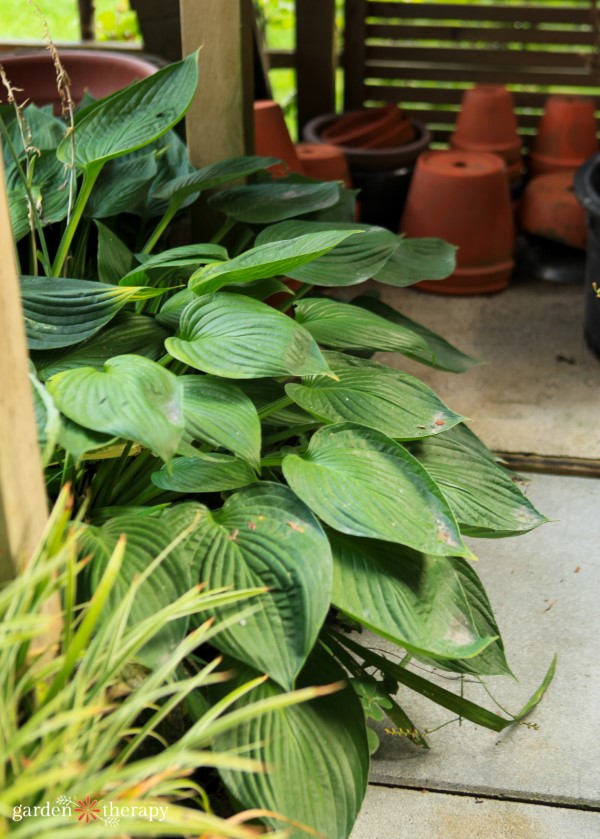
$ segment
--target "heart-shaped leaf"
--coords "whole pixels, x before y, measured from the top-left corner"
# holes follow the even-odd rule
[[[523,534],[548,521],[530,502],[514,482],[510,474],[497,465],[491,454],[466,426],[461,425],[436,440],[425,440],[414,445],[411,450],[442,489],[464,533],[480,537],[497,537]]]
[[[169,334],[151,317],[121,311],[107,327],[78,345],[58,350],[31,353],[41,379],[45,380],[58,373],[79,367],[90,367],[101,369],[107,360],[117,355],[133,354],[143,356],[152,360],[158,360],[164,353],[164,342]]]
[[[239,283],[259,280],[290,273],[296,267],[315,260],[349,237],[355,235],[354,231],[338,231],[331,230],[299,236],[293,239],[268,243],[248,250],[237,257],[221,264],[205,266],[198,271],[190,278],[189,288],[199,294],[217,291],[228,283]]]
[[[298,301],[294,309],[296,322],[302,324],[320,344],[339,349],[362,349],[377,351],[426,354],[429,348],[423,338],[407,328],[390,322],[355,305],[325,298],[306,298]],[[431,361],[434,355],[430,354]]]
[[[128,593],[133,580],[146,572],[148,568],[180,533],[170,530],[164,521],[132,515],[126,515],[109,520],[101,527],[88,527],[81,533],[81,541],[84,552],[91,555],[88,582],[90,590],[94,592],[122,533],[127,537],[124,560],[108,601],[115,609]],[[134,625],[158,612],[189,591],[192,586],[191,574],[182,557],[180,548],[176,548],[168,553],[141,585],[138,596],[133,600],[128,620],[128,625]],[[141,650],[140,658],[145,665],[152,668],[166,661],[186,634],[188,618],[182,618],[167,622]]]
[[[203,441],[215,446],[222,446],[257,468],[260,464],[261,442],[261,428],[258,413],[251,399],[235,384],[212,376],[185,375],[181,380],[183,388],[183,408],[186,433],[196,440]]]
[[[295,493],[327,524],[343,533],[402,544],[433,555],[451,555],[472,556],[462,541],[459,530],[451,510],[440,489],[421,465],[406,449],[380,432],[352,423],[342,423],[324,427],[315,433],[304,456],[290,454],[285,457],[282,465],[286,480]]]
[[[246,462],[231,456],[217,453],[202,453],[198,452],[196,456],[175,458],[171,464],[152,474],[152,481],[155,486],[165,490],[188,494],[230,491],[246,486],[256,481],[256,474]]]
[[[184,429],[181,384],[177,377],[157,364],[140,356],[124,355],[109,359],[100,371],[90,367],[74,369],[56,375],[48,380],[47,386],[57,406],[65,416],[85,427],[101,433],[117,436],[143,444],[167,461],[175,454]]]
[[[420,324],[404,316],[391,307],[373,297],[361,296],[353,300],[354,304],[362,307],[388,321],[406,329],[420,336],[428,347],[423,351],[413,349],[404,351],[405,355],[419,362],[438,369],[458,373],[465,372],[480,364],[480,361],[464,353],[452,345],[443,338]]]
[[[21,281],[21,293],[29,348],[33,350],[50,350],[74,345],[92,336],[113,319],[122,307],[141,293],[140,288],[126,288],[82,280],[70,279],[23,277]]]
[[[444,659],[474,658],[490,647],[499,635],[487,597],[476,575],[468,577],[465,588],[464,568],[469,566],[464,559],[425,555],[387,542],[361,539],[331,532],[330,537],[334,560],[334,580],[332,601],[336,607],[369,629],[414,653]],[[503,655],[492,672],[505,674],[509,672]],[[478,620],[480,609],[482,621]]]
[[[364,713],[354,690],[348,686],[344,691],[295,706],[276,710],[253,719],[216,738],[215,749],[228,752],[253,747],[246,754],[265,764],[266,773],[246,773],[224,769],[220,773],[232,797],[246,808],[264,808],[284,816],[295,825],[307,825],[312,834],[329,839],[348,839],[360,809],[368,782],[369,754]],[[345,672],[325,653],[318,651],[311,658],[298,680],[298,686],[311,686],[337,682],[345,678]],[[275,696],[283,691],[272,681],[258,687],[237,705]],[[215,698],[255,677],[258,673],[239,667],[236,676],[215,694]],[[268,818],[270,826],[284,831],[292,839],[305,839],[310,834],[298,827],[290,829],[290,823]]]
[[[291,688],[315,642],[330,605],[332,562],[328,539],[309,509],[285,487],[275,484],[264,483],[254,485],[231,496],[220,511],[212,511],[198,505],[182,505],[165,514],[168,530],[182,530],[202,509],[202,516],[187,545],[200,580],[210,588],[228,586],[236,589],[265,587],[269,590],[261,599],[261,609],[241,625],[235,624],[220,633],[214,642],[217,647],[268,674],[283,687]],[[227,608],[217,611],[217,618],[231,613]]]
[[[348,421],[374,428],[396,440],[412,440],[440,433],[461,422],[465,418],[450,410],[436,395],[433,391],[416,378],[389,367],[336,353],[326,353],[326,359],[337,378],[317,377],[305,380],[302,384],[287,384],[286,394],[306,411],[321,419],[334,423]]]
[[[218,293],[201,296],[187,306],[181,317],[178,336],[166,340],[167,351],[176,358],[197,369],[226,378],[254,378],[285,375],[305,376],[330,372],[328,367],[316,343],[309,333],[291,319],[261,302],[241,295]]]
[[[411,285],[422,280],[435,280],[447,278],[454,270],[456,266],[456,247],[436,238],[406,239],[401,240],[400,244],[391,257],[379,272],[375,275],[374,279],[385,284],[404,287]]]
[[[230,216],[238,221],[255,224],[269,224],[289,218],[333,206],[340,200],[340,187],[335,183],[274,183],[223,190],[210,198],[209,203],[216,210]]]
[[[257,244],[261,244],[287,238],[330,230],[340,230],[353,231],[359,234],[337,245],[334,249],[310,264],[292,269],[286,273],[291,277],[306,283],[329,287],[355,285],[371,278],[383,267],[402,242],[399,237],[384,229],[352,223],[291,220],[283,222],[262,230],[257,238]]]
[[[168,65],[153,75],[132,84],[90,106],[77,122],[75,133],[75,164],[83,169],[121,156],[147,145],[166,132],[182,118],[190,105],[196,89],[198,77],[198,56],[196,52],[182,61]],[[67,137],[58,145],[57,154],[59,159],[67,163],[71,161],[71,139]]]

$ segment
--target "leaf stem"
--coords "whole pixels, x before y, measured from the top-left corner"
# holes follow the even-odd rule
[[[299,288],[291,297],[285,300],[280,304],[276,308],[283,313],[288,311],[295,303],[295,302],[308,294],[314,287],[313,285],[304,283]]]
[[[60,242],[52,268],[52,275],[56,277],[61,276],[68,253],[86,205],[96,181],[104,165],[102,161],[90,164],[84,174],[83,182],[75,204],[74,210]]]
[[[181,205],[182,201],[172,199],[167,210],[156,226],[143,247],[141,252],[145,254],[150,254],[153,249],[156,245],[160,238],[179,209]]]
[[[237,222],[235,218],[228,217],[222,226],[215,234],[210,241],[211,244],[215,244],[220,243],[230,230],[234,227]]]
[[[281,410],[294,404],[292,399],[286,396],[266,405],[258,411],[259,418],[262,419]]]

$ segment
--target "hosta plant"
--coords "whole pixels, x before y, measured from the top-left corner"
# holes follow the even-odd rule
[[[274,160],[246,156],[194,170],[173,127],[188,107],[196,86],[196,59],[192,56],[105,100],[85,104],[70,134],[54,116],[33,106],[6,115],[4,130],[13,223],[23,270],[22,293],[31,355],[33,388],[50,495],[69,481],[85,513],[79,528],[90,562],[87,582],[94,591],[122,534],[128,542],[113,600],[124,598],[132,582],[179,532],[190,534],[147,579],[129,614],[134,624],[179,598],[195,580],[212,587],[267,588],[256,613],[241,618],[236,604],[214,606],[214,616],[228,625],[211,641],[243,680],[267,673],[260,695],[273,698],[296,686],[327,684],[348,676],[348,688],[334,696],[274,713],[216,738],[216,745],[266,761],[270,774],[255,775],[224,767],[221,776],[238,805],[275,810],[331,839],[347,838],[366,790],[370,748],[365,717],[386,714],[402,730],[417,731],[394,697],[399,683],[496,732],[513,723],[438,687],[406,666],[411,657],[454,672],[482,676],[510,674],[499,631],[464,537],[494,538],[524,534],[545,520],[458,414],[418,379],[373,358],[375,351],[392,352],[455,374],[477,362],[370,295],[341,303],[331,290],[375,280],[395,287],[447,276],[454,266],[454,248],[434,239],[412,240],[352,222],[354,194],[337,185],[294,176],[274,181],[268,171]],[[197,620],[168,622],[144,655],[146,666],[162,668]],[[369,649],[352,630],[367,629],[402,648],[403,664],[392,663]],[[182,246],[173,239],[188,206],[199,198],[203,207],[197,241]],[[22,144],[23,123],[36,141]],[[220,701],[217,687],[207,692],[208,702]],[[293,296],[282,279],[295,280]]]

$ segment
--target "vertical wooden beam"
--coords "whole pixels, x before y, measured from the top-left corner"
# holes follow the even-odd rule
[[[47,503],[38,443],[31,386],[28,374],[28,356],[17,269],[2,158],[0,149],[0,283],[2,301],[0,307],[0,381],[1,385],[0,410],[0,582],[9,579],[26,563],[38,544],[47,519]]]
[[[93,41],[95,38],[95,5],[94,0],[78,0],[78,5],[80,24],[80,30],[81,40],[86,41]]]
[[[351,110],[363,107],[365,98],[366,26],[368,0],[346,0],[345,28],[343,61],[344,73],[344,110]]]
[[[254,145],[253,128],[253,15],[252,0],[180,0],[182,45],[184,56],[201,46],[199,65],[200,78],[198,92],[186,119],[187,142],[193,165],[200,167],[228,157],[252,153]]]
[[[298,117],[299,137],[303,127],[310,119],[321,114],[336,111],[336,83],[337,51],[335,27],[335,0],[296,0],[296,56]]]

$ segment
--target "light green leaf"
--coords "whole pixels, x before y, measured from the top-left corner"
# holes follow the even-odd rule
[[[227,260],[228,256],[227,251],[222,246],[214,244],[199,244],[182,246],[166,250],[154,255],[138,254],[137,257],[142,263],[124,275],[121,282],[125,285],[136,285],[145,282],[145,278],[153,271],[176,267],[193,268],[203,264]]]
[[[209,588],[230,587],[237,589],[264,587],[268,589],[260,600],[260,609],[241,624],[235,623],[217,635],[214,642],[218,648],[270,675],[279,684],[290,689],[316,641],[330,605],[332,562],[328,539],[312,514],[287,487],[261,482],[231,495],[219,512],[194,504],[179,505],[164,515],[167,529],[181,531],[201,513],[200,520],[185,546],[200,581]],[[217,620],[233,613],[228,606],[216,612]]]
[[[334,348],[392,352],[425,354],[429,351],[426,342],[414,332],[404,327],[390,322],[355,305],[325,298],[306,298],[298,301],[295,307],[295,320],[307,329],[318,343]]]
[[[224,782],[233,798],[247,808],[265,808],[283,815],[293,823],[306,825],[319,836],[329,839],[348,839],[365,795],[368,780],[369,752],[364,714],[358,698],[350,686],[343,691],[296,706],[277,710],[256,718],[217,738],[215,746],[218,750],[235,751],[252,746],[251,752],[244,752],[266,764],[267,773],[245,773],[228,770],[220,770]],[[320,685],[342,680],[346,674],[330,658],[320,651],[313,655],[298,681],[299,685]],[[280,694],[282,690],[271,682],[265,682],[238,704]],[[305,839],[309,834],[300,828],[275,819],[268,819],[269,826],[284,830],[291,839]],[[239,667],[233,685],[241,685],[257,673]],[[232,682],[227,682],[217,696],[232,688]]]
[[[464,353],[452,345],[439,335],[431,331],[417,322],[411,320],[375,298],[367,296],[361,296],[354,299],[353,303],[407,330],[411,331],[422,338],[428,348],[424,351],[408,350],[403,353],[413,359],[429,366],[442,370],[459,373],[468,371],[482,362]]]
[[[396,440],[412,440],[440,433],[461,422],[465,418],[450,410],[429,388],[418,379],[400,371],[379,364],[334,353],[326,353],[325,357],[337,380],[321,376],[306,380],[301,384],[287,384],[286,394],[304,410],[320,419],[335,423],[349,421],[376,429]]]
[[[225,159],[169,181],[155,191],[154,197],[159,199],[170,200],[175,198],[180,200],[209,189],[247,177],[257,172],[265,170],[279,162],[276,158],[269,158],[253,156],[245,156]]]
[[[424,440],[410,447],[414,454],[440,486],[461,526],[462,532],[477,537],[501,537],[525,533],[548,521],[522,493],[509,473],[497,465],[490,453],[476,436],[463,424],[434,440]]]
[[[127,539],[124,558],[119,575],[109,596],[109,603],[114,609],[125,598],[134,579],[144,574],[160,554],[167,549],[179,532],[170,530],[164,521],[136,515],[126,515],[109,520],[101,527],[88,527],[82,532],[81,539],[84,552],[91,554],[92,560],[89,564],[89,589],[95,590],[121,535],[125,535]],[[191,589],[192,583],[190,571],[183,560],[180,547],[169,552],[142,583],[138,594],[133,601],[127,624],[133,626],[171,604]],[[141,650],[139,655],[142,663],[151,668],[167,661],[185,635],[187,628],[188,618],[180,618],[166,623]]]
[[[379,282],[390,285],[403,287],[411,285],[422,280],[435,280],[447,278],[456,268],[456,247],[436,238],[408,239],[404,238],[400,242],[399,246],[385,265],[373,278]]]
[[[192,101],[198,81],[197,52],[181,61],[167,66],[151,76],[136,82],[89,107],[77,123],[75,133],[75,164],[85,170],[92,165],[116,158],[147,145],[165,133],[183,117]],[[59,145],[57,151],[58,158],[65,163],[71,161],[71,145],[68,136]]]
[[[334,562],[333,604],[347,615],[381,636],[416,654],[446,659],[477,658],[473,663],[476,672],[481,653],[489,647],[499,635],[490,606],[480,582],[465,560],[457,557],[428,556],[403,547],[380,541],[362,539],[330,533]],[[491,672],[508,673],[506,663],[502,654]],[[481,607],[482,627],[472,612]]]
[[[90,367],[80,368],[57,374],[48,380],[47,386],[56,404],[63,414],[75,422],[87,428],[143,444],[167,461],[175,454],[184,429],[181,385],[177,377],[157,364],[141,356],[123,355],[108,360],[100,371]]]
[[[57,443],[61,425],[60,415],[52,399],[46,389],[38,380],[34,373],[29,373],[30,379],[32,384],[35,418],[43,466],[46,467],[50,461]]]
[[[198,452],[195,456],[175,458],[169,466],[165,466],[159,471],[152,474],[152,481],[155,486],[168,491],[190,494],[228,491],[244,487],[256,481],[256,474],[246,462],[225,454]]]
[[[95,223],[98,231],[98,276],[102,283],[118,284],[121,279],[131,268],[133,261],[133,255],[130,250],[113,231],[97,220]]]
[[[21,281],[21,290],[27,336],[30,350],[50,350],[77,344],[93,335],[114,318],[121,308],[140,293],[140,288],[124,288],[85,280],[23,277]]]
[[[333,250],[308,265],[295,268],[287,272],[290,277],[311,284],[330,287],[355,285],[371,278],[383,267],[401,243],[400,238],[388,231],[381,228],[352,223],[291,220],[280,223],[261,231],[257,239],[257,245],[291,237],[330,230],[340,230],[353,231],[359,234],[344,241]]]
[[[39,375],[43,381],[58,373],[79,367],[91,367],[100,370],[107,360],[117,355],[136,354],[155,361],[164,355],[164,342],[169,333],[160,326],[152,317],[125,312],[120,312],[110,325],[78,345],[57,350],[31,353]]]
[[[340,198],[340,187],[335,183],[288,183],[282,184],[274,183],[223,190],[211,197],[208,202],[214,209],[239,221],[255,224],[269,224],[286,219],[335,205]]]
[[[257,411],[251,399],[234,383],[211,376],[187,375],[181,378],[183,389],[183,409],[186,433],[196,440],[206,442],[214,446],[222,446],[257,468],[260,463],[261,441],[261,426]]]
[[[226,378],[254,378],[285,375],[305,376],[330,372],[328,367],[317,345],[307,331],[295,324],[293,320],[259,301],[241,295],[218,293],[201,296],[188,305],[181,316],[178,337],[166,339],[166,349],[174,357],[197,369]]]
[[[182,315],[189,304],[197,300],[197,296],[187,288],[185,288],[168,298],[161,308],[156,317],[157,321],[164,326],[174,331],[178,329]]]
[[[112,435],[100,434],[75,423],[65,417],[62,416],[58,438],[59,443],[71,456],[75,462],[79,462],[86,454],[90,454],[106,447],[118,439]]]
[[[295,493],[327,524],[343,533],[402,544],[433,555],[451,555],[472,556],[462,541],[454,516],[439,488],[424,469],[405,448],[379,432],[353,423],[342,423],[324,427],[315,433],[304,456],[290,454],[284,458],[282,466],[285,478]]]
[[[290,273],[297,266],[306,264],[326,253],[348,237],[356,235],[354,231],[334,231],[330,230],[301,236],[293,239],[268,243],[251,249],[224,263],[203,267],[190,278],[189,288],[197,294],[210,293],[218,290],[228,283],[237,283],[261,280]]]

